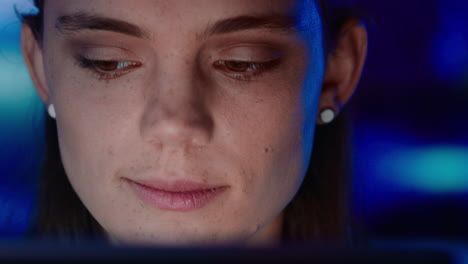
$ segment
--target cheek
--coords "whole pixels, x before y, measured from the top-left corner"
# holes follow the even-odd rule
[[[57,116],[56,120],[61,157],[67,175],[73,187],[83,202],[94,215],[97,211],[100,215],[112,214],[111,208],[115,208],[114,200],[116,183],[112,176],[117,168],[123,163],[127,162],[125,153],[130,156],[131,150],[128,142],[135,137],[133,130],[137,127],[136,119],[128,113],[139,113],[136,109],[132,112],[130,107],[132,98],[126,97],[130,102],[122,100],[123,95],[116,93],[112,95],[96,91],[110,88],[123,90],[123,87],[112,87],[84,80],[67,81],[66,75],[71,73],[65,72],[61,79],[55,78],[53,83],[56,90],[56,106]]]
[[[132,197],[130,193],[125,192],[120,181],[115,176],[115,170],[124,164],[128,164],[129,157],[133,157],[131,147],[127,143],[131,137],[126,133],[128,129],[124,127],[125,123],[114,119],[108,119],[77,114],[68,120],[65,116],[58,125],[60,149],[62,160],[66,174],[74,190],[88,210],[101,225],[106,229],[110,223],[114,223],[117,217],[119,225],[126,219],[124,226],[135,227],[135,219],[126,217],[118,212],[134,213],[138,209],[124,198]]]
[[[265,87],[257,87],[256,93],[252,93],[241,99],[232,99],[224,104],[223,111],[218,111],[226,114],[222,119],[230,121],[225,123],[221,122],[223,130],[222,144],[230,144],[226,148],[234,155],[229,159],[236,164],[239,190],[245,214],[250,212],[265,221],[265,218],[270,218],[279,213],[293,196],[301,181],[303,168],[302,127],[304,120],[304,111],[301,103],[302,81],[304,76],[299,75],[288,75],[284,80],[266,84]]]
[[[68,114],[63,113],[62,118],[57,124],[60,150],[62,160],[67,176],[77,192],[83,196],[93,196],[93,186],[99,186],[100,192],[105,192],[105,188],[109,185],[103,181],[107,180],[105,176],[109,175],[111,166],[115,162],[112,158],[113,152],[113,142],[119,142],[118,136],[101,129],[88,118],[77,115],[70,115],[74,118],[67,118]]]

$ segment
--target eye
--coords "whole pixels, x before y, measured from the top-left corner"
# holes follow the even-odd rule
[[[261,74],[278,66],[280,59],[275,59],[275,60],[263,62],[236,61],[235,60],[231,61],[227,61],[223,60],[217,61],[213,64],[214,67],[225,74],[238,80],[243,80],[248,81]]]
[[[136,64],[135,63],[124,61],[94,61],[93,63],[96,68],[101,70],[104,71],[113,71],[122,69],[126,68],[130,66],[134,66]]]
[[[98,79],[103,80],[107,80],[119,77],[141,66],[141,63],[129,61],[105,60],[93,60],[79,55],[77,59],[80,67],[90,70],[94,74],[95,74]]]
[[[228,69],[235,72],[244,72],[248,70],[255,64],[241,61],[227,61],[223,63],[226,67]]]

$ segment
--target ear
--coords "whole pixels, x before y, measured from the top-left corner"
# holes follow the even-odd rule
[[[40,97],[45,104],[48,104],[50,99],[49,96],[49,90],[47,86],[44,71],[43,56],[43,52],[38,42],[34,37],[30,27],[24,23],[22,24],[21,41],[21,47],[23,55],[24,60],[35,88]]]
[[[334,110],[337,116],[344,105],[350,98],[354,92],[360,78],[367,52],[367,30],[361,25],[357,19],[352,19],[343,26],[338,37],[335,49],[327,54],[327,63],[320,101],[319,114],[323,109],[330,108]],[[317,124],[323,124],[320,118],[317,118]]]

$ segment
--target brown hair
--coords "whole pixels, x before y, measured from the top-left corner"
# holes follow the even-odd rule
[[[309,241],[352,242],[354,238],[352,231],[349,207],[351,199],[349,189],[351,177],[350,172],[350,150],[347,112],[345,108],[341,115],[329,125],[316,127],[313,150],[307,174],[298,192],[290,203],[285,209],[285,218],[283,228],[283,241],[295,243]],[[38,207],[30,231],[30,235],[58,239],[64,241],[78,241],[91,238],[104,239],[104,232],[102,228],[85,207],[73,189],[66,175],[60,156],[55,119],[50,118],[46,113],[45,132],[46,149],[42,164],[39,182],[39,198]],[[351,1],[341,0],[319,0],[324,30],[327,52],[332,51],[337,37],[343,24],[350,19],[359,17]],[[37,41],[41,42],[43,30],[43,20],[44,0],[34,0],[34,4],[38,8],[39,12],[33,15],[21,15],[22,21],[30,27]]]

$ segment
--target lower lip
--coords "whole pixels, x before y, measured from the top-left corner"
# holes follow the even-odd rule
[[[185,212],[201,208],[205,206],[211,202],[225,191],[228,187],[221,187],[209,190],[203,190],[180,192],[172,192],[156,189],[129,180],[127,181],[133,190],[140,199],[159,209]]]

